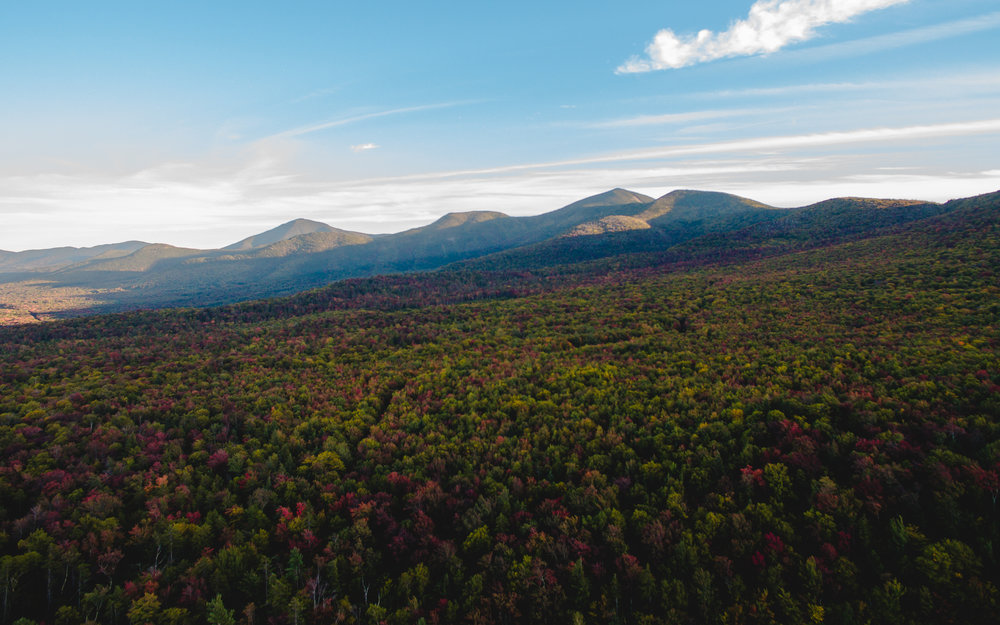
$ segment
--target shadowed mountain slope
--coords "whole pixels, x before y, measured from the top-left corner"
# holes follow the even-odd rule
[[[87,272],[146,272],[152,269],[159,263],[166,260],[190,257],[204,253],[198,249],[177,247],[165,244],[149,244],[125,256],[99,257],[63,269],[60,273]]]
[[[573,203],[551,213],[529,217],[510,217],[498,212],[474,211],[448,214],[427,226],[315,252],[273,256],[253,251],[235,254],[231,250],[185,253],[176,252],[152,266],[149,271],[126,278],[111,276],[108,272],[128,264],[82,267],[59,276],[61,283],[81,287],[88,285],[111,289],[118,280],[123,289],[114,293],[112,306],[135,307],[174,305],[211,305],[252,298],[288,294],[348,277],[433,269],[455,261],[479,256],[559,236],[586,221],[626,212],[639,212],[648,205],[652,198],[617,189]]]
[[[674,262],[706,258],[730,258],[766,255],[792,249],[803,249],[856,238],[886,233],[899,226],[947,212],[956,206],[905,200],[879,200],[859,198],[839,198],[800,208],[778,209],[726,194],[690,191],[671,193],[657,201],[658,207],[649,207],[643,214],[649,216],[650,229],[609,232],[591,237],[565,237],[511,249],[454,265],[469,270],[495,270],[549,266],[633,253],[658,253]],[[699,217],[691,220],[681,219],[684,215]],[[580,228],[596,228],[591,222]]]
[[[509,217],[503,213],[492,211],[469,211],[467,212],[455,212],[449,213],[427,226],[415,229],[416,231],[435,230],[442,230],[461,226],[465,225],[486,222],[495,219]]]
[[[325,231],[319,231],[298,235],[240,253],[230,254],[221,254],[217,256],[206,256],[206,260],[237,260],[246,258],[283,257],[298,254],[308,254],[320,252],[344,246],[367,244],[374,239],[372,235],[335,229]]]
[[[662,224],[674,221],[696,221],[752,211],[769,210],[782,210],[756,201],[725,193],[688,190],[675,190],[658,199],[642,212],[634,216],[653,224]]]
[[[119,243],[80,248],[74,247],[64,247],[16,252],[0,251],[0,272],[48,270],[54,270],[95,258],[107,258],[131,253],[149,244],[141,241],[128,241]]]

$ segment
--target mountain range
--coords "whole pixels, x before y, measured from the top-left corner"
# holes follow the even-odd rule
[[[758,255],[860,237],[949,211],[953,205],[918,201],[838,198],[799,208],[778,208],[726,193],[678,190],[657,198],[618,188],[540,215],[517,218],[493,211],[452,212],[428,225],[393,234],[375,235],[341,230],[317,221],[297,219],[219,249],[204,250],[133,241],[83,248],[66,247],[18,252],[0,251],[0,324],[112,311],[173,306],[207,306],[294,293],[345,278],[434,269],[483,270],[550,266],[631,253],[663,253],[679,263],[694,258],[736,254]]]

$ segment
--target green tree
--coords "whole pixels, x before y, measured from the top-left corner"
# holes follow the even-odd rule
[[[235,620],[233,611],[225,608],[221,594],[217,594],[214,599],[208,602],[206,616],[207,622],[211,625],[235,625]]]
[[[127,613],[130,623],[137,625],[155,624],[159,622],[158,618],[161,612],[161,603],[155,594],[147,592],[141,597],[134,600]]]

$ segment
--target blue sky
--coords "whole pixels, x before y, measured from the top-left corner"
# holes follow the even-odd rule
[[[834,196],[852,195],[943,200],[1000,189],[1000,4],[992,0],[723,0],[710,3],[586,0],[571,2],[384,2],[365,7],[325,2],[6,2],[0,8],[0,249],[13,250],[138,239],[196,247],[218,247],[299,216],[351,230],[388,233],[423,224],[451,210],[499,210],[512,215],[538,214],[615,186],[658,196],[680,187],[727,191],[781,206],[801,205]]]

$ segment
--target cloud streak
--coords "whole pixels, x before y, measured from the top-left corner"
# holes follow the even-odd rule
[[[993,29],[1000,27],[1000,11],[974,17],[898,32],[879,35],[852,41],[844,41],[792,52],[790,56],[797,61],[813,61],[855,57],[884,50],[894,49],[936,41]]]
[[[679,68],[723,58],[774,52],[790,44],[811,39],[816,35],[816,29],[827,24],[846,22],[857,16],[871,11],[909,2],[909,0],[759,0],[752,5],[747,18],[735,21],[727,30],[719,33],[704,29],[693,35],[679,35],[669,28],[660,30],[646,49],[646,57],[633,57],[617,68],[615,73],[626,74]]]
[[[799,205],[836,195],[863,195],[940,200],[1000,189],[996,160],[953,159],[944,173],[932,162],[940,150],[964,151],[968,136],[985,143],[1000,132],[1000,118],[980,121],[853,130],[799,135],[765,136],[729,141],[684,144],[595,155],[585,158],[514,164],[499,167],[350,180],[316,179],[288,173],[294,170],[281,151],[255,150],[233,164],[169,163],[126,176],[59,175],[0,177],[0,214],[6,226],[0,233],[0,249],[20,249],[58,245],[94,245],[116,240],[141,239],[195,247],[219,247],[297,216],[367,232],[394,232],[428,223],[448,211],[497,210],[514,215],[535,214],[561,206],[586,195],[619,185],[657,196],[673,188],[699,188],[732,192],[777,205]],[[859,149],[829,152],[823,147],[853,145]],[[916,142],[934,140],[933,149],[921,150]],[[898,165],[907,167],[897,172],[881,169]],[[871,144],[881,149],[869,154]]]
[[[378,118],[431,110],[455,107],[475,103],[471,100],[465,100],[407,107],[392,109],[342,118],[302,126],[277,133],[269,136],[268,139],[292,138],[302,136],[331,128],[343,126]]]
[[[574,166],[597,165],[609,163],[664,159],[689,156],[740,152],[755,153],[828,146],[915,140],[935,138],[984,134],[1000,132],[1000,118],[974,121],[899,127],[888,127],[799,135],[770,136],[718,142],[689,144],[629,151],[582,158],[510,165],[470,170],[460,170],[396,177],[392,180],[440,179],[460,176],[498,174],[522,171]]]
[[[947,74],[937,73],[933,74],[921,73],[919,78],[900,78],[866,82],[837,82],[790,84],[775,86],[693,92],[684,96],[693,99],[740,98],[749,97],[782,97],[787,96],[866,91],[873,92],[897,92],[901,89],[907,89],[925,91],[929,89],[943,90],[951,96],[957,89],[961,94],[970,93],[994,93],[1000,91],[1000,69],[991,71],[957,74],[953,72]],[[997,13],[998,25],[1000,25],[1000,13]]]
[[[727,109],[723,110],[707,110],[655,115],[643,115],[632,117],[592,123],[588,127],[597,128],[624,128],[687,123],[691,122],[769,113],[774,113],[775,109]]]

